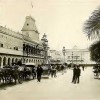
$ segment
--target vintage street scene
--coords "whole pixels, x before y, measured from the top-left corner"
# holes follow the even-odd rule
[[[0,0],[0,99],[3,100],[100,100],[100,1],[98,0],[86,0],[88,1],[80,0]]]

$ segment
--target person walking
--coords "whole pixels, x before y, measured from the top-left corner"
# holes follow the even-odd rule
[[[37,81],[40,82],[41,80],[41,76],[43,72],[43,68],[39,65],[38,64],[37,71]]]
[[[79,66],[77,66],[76,73],[76,83],[79,83],[80,81],[81,70]]]
[[[57,77],[56,72],[56,68],[53,66],[51,70],[51,77]]]
[[[84,72],[84,65],[82,65],[82,68]]]
[[[72,83],[76,83],[76,71],[77,73],[76,69],[76,65],[74,65],[73,72],[73,74]]]
[[[54,69],[54,77],[57,77],[57,70],[55,66]]]
[[[61,65],[61,70],[63,76],[64,73],[64,65]]]

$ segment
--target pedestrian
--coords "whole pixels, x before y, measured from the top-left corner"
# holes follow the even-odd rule
[[[57,77],[57,70],[55,66],[54,69],[54,77]]]
[[[74,83],[79,83],[80,81],[81,70],[79,66],[77,66],[76,73],[76,82]]]
[[[41,76],[43,72],[43,68],[39,65],[38,64],[37,71],[37,81],[40,82],[41,80]]]
[[[54,66],[52,66],[51,71],[51,77],[54,77]]]
[[[34,80],[36,77],[36,67],[32,67],[32,74]]]
[[[57,77],[56,72],[56,68],[53,66],[51,69],[51,77]]]
[[[84,65],[82,65],[82,68],[84,72]]]
[[[76,83],[76,65],[74,65],[73,72],[73,74],[72,83]]]
[[[61,65],[61,70],[63,76],[64,73],[64,67],[65,66]]]

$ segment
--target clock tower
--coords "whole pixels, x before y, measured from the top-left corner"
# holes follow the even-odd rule
[[[34,20],[31,16],[26,16],[26,19],[23,27],[21,31],[22,31],[22,34],[26,36],[26,37],[31,39],[33,41],[38,42],[39,40],[39,33],[36,26],[35,22],[35,18]]]

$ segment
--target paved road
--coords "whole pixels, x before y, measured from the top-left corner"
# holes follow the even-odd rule
[[[82,71],[82,73],[80,79],[81,80],[80,84],[73,84],[71,83],[72,77],[72,70],[69,70],[63,75],[62,76],[60,72],[57,77],[58,78],[43,79],[40,83],[35,80],[18,85],[14,86],[15,87],[10,87],[5,90],[1,90],[0,93],[0,100],[100,100],[100,80],[94,79],[94,78],[91,67],[84,70],[86,71]]]

